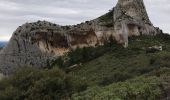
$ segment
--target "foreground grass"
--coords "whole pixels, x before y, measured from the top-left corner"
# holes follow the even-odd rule
[[[0,79],[1,81],[4,77],[3,74],[0,74]]]
[[[102,87],[102,88],[98,86],[96,87],[91,88],[83,92],[75,94],[72,97],[73,100],[157,100],[168,99],[167,95],[170,88],[167,84],[170,84],[164,80],[162,80],[162,78],[154,76],[150,76],[152,77],[140,77],[130,80],[124,82],[120,82],[109,85],[110,86]]]

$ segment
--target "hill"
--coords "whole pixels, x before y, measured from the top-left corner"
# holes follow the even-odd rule
[[[169,50],[170,50],[169,45],[170,40],[165,39],[166,35],[165,36],[151,37],[140,37],[131,39],[129,44],[129,48],[125,49],[120,49],[112,50],[106,53],[98,58],[84,64],[80,67],[76,68],[69,73],[70,74],[80,78],[81,81],[86,82],[90,88],[83,92],[77,93],[72,96],[73,100],[80,100],[84,99],[93,100],[145,100],[168,100],[170,95],[169,94],[170,89],[169,84],[170,80],[169,75],[170,67],[169,59],[170,55]],[[154,46],[157,45],[163,45],[163,51],[154,51],[148,52],[146,48]]]
[[[40,70],[32,68],[25,68],[18,71],[13,75],[7,78],[3,79],[0,83],[0,99],[3,100],[17,98],[17,100],[27,99],[30,100],[34,99],[39,100],[43,99],[46,100],[70,100],[68,99],[77,100],[141,100],[168,100],[170,96],[169,94],[170,86],[170,65],[169,61],[170,57],[170,35],[162,34],[155,36],[147,36],[131,37],[129,40],[129,47],[125,48],[113,41],[105,44],[104,46],[100,46],[95,48],[91,47],[85,48],[79,48],[70,52],[64,56],[55,60],[52,65],[50,65],[44,69]],[[162,49],[154,48],[157,47],[162,46]]]
[[[84,22],[80,24],[67,26],[62,26],[45,21],[39,21],[32,23],[27,23],[17,28],[6,47],[0,52],[0,100],[170,100],[170,94],[170,35],[164,33],[158,28],[153,26],[153,25],[150,21],[145,8],[143,0],[118,0],[117,5],[107,13],[93,20]]]
[[[0,42],[0,48],[4,47],[7,43],[8,42]]]
[[[2,48],[8,43],[6,42],[0,42],[0,50],[4,49]]]

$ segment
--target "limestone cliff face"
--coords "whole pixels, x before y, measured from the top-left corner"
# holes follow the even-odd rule
[[[48,66],[48,62],[57,57],[67,52],[71,49],[93,46],[94,47],[98,45],[102,45],[111,38],[122,44],[126,47],[128,46],[128,37],[130,36],[144,34],[149,35],[153,35],[158,34],[162,31],[154,27],[150,21],[148,16],[144,5],[143,0],[119,0],[116,6],[110,11],[104,15],[96,19],[82,23],[77,25],[69,26],[60,26],[56,24],[45,21],[40,21],[33,23],[27,23],[19,27],[14,33],[8,44],[4,49],[0,51],[0,73],[9,74],[16,70],[18,68],[27,66],[38,67],[44,67]]]
[[[127,36],[138,35],[144,34],[151,35],[159,34],[161,30],[158,29],[160,28],[155,28],[149,19],[149,18],[146,11],[143,0],[119,0],[115,8],[114,9],[114,27],[115,31],[120,34],[124,41],[122,41],[126,44],[124,45],[127,46],[128,39]]]

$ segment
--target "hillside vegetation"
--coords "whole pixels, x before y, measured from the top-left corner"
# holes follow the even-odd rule
[[[170,47],[170,36],[165,34],[161,34],[156,36],[147,36],[131,37],[129,40],[129,48],[124,48],[112,40],[103,46],[99,46],[95,48],[90,47],[86,48],[80,48],[71,51],[64,56],[57,59],[50,63],[49,64],[46,69],[40,69],[42,70],[27,67],[18,71],[14,74],[8,77],[4,78],[0,81],[0,100],[71,100],[135,100],[159,100],[170,99]],[[149,49],[154,46],[163,46],[163,51],[159,50]]]

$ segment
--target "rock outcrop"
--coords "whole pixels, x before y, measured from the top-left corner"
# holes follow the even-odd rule
[[[154,27],[150,21],[148,16],[144,5],[143,0],[119,0],[117,4],[114,8],[104,15],[96,19],[82,23],[77,25],[69,26],[62,26],[52,23],[45,21],[40,21],[33,23],[27,23],[19,27],[14,33],[8,44],[4,49],[0,51],[0,73],[10,74],[18,68],[27,66],[38,67],[42,68],[43,67],[48,66],[48,64],[52,59],[64,54],[64,53],[69,51],[70,49],[74,49],[78,47],[87,47],[92,46],[94,47],[98,45],[102,45],[111,38],[115,40],[119,43],[124,45],[126,48],[128,45],[128,37],[133,35],[137,36],[143,34],[149,35],[153,35],[161,33],[161,29]]]

